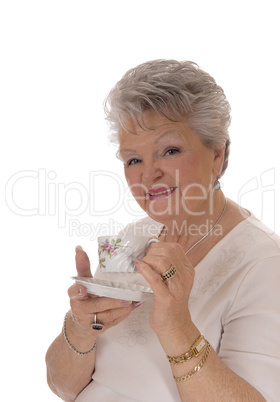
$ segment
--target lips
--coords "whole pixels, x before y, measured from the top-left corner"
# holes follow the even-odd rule
[[[150,201],[151,200],[156,200],[164,198],[169,196],[170,195],[175,191],[176,187],[160,187],[162,188],[157,188],[149,190],[147,194]]]

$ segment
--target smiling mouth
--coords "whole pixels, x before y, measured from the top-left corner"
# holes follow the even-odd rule
[[[149,190],[149,192],[147,193],[149,200],[154,200],[164,198],[170,195],[174,192],[177,187],[171,187],[167,188],[161,188],[157,189]]]

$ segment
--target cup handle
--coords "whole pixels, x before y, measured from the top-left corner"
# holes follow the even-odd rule
[[[156,237],[152,237],[154,238],[149,239],[146,245],[146,248],[148,248],[150,244],[155,242],[159,242],[159,239]]]

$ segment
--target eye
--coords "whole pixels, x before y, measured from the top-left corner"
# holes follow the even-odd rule
[[[165,155],[171,156],[175,154],[180,152],[180,149],[178,148],[169,148],[165,151]]]
[[[141,162],[141,160],[136,158],[133,158],[127,161],[125,165],[128,166],[136,165],[137,164]]]

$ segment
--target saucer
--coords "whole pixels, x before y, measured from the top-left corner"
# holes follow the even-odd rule
[[[150,299],[154,296],[151,288],[138,285],[134,284],[100,279],[89,277],[73,277],[76,283],[83,286],[87,289],[88,293],[94,294],[101,297],[107,297],[117,299],[133,301],[145,301]]]

